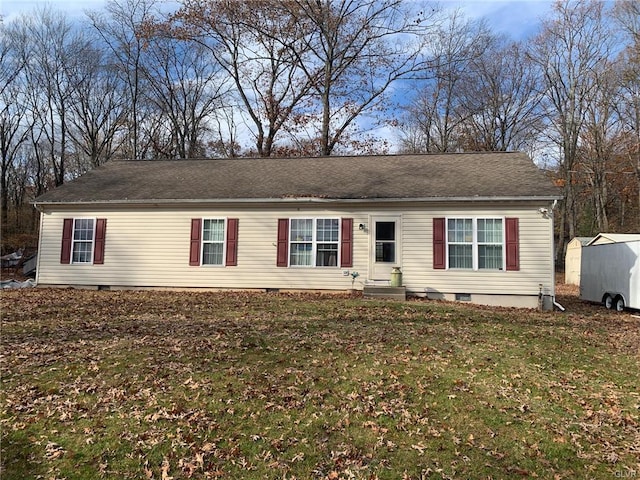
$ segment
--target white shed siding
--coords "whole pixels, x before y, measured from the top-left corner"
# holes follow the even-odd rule
[[[582,243],[578,238],[574,238],[567,244],[565,258],[565,284],[580,285],[582,247]]]
[[[370,240],[371,231],[358,229],[359,224],[369,225],[372,216],[393,214],[402,216],[402,268],[404,284],[409,292],[424,293],[426,288],[449,294],[457,293],[537,296],[540,283],[545,287],[545,293],[553,295],[552,220],[544,218],[536,209],[550,205],[529,203],[525,206],[495,207],[489,205],[470,207],[459,204],[396,204],[362,206],[349,204],[329,208],[325,205],[276,205],[260,207],[229,207],[178,209],[155,207],[115,207],[109,210],[70,209],[66,211],[46,212],[42,214],[37,280],[40,285],[92,285],[146,287],[191,287],[313,289],[343,290],[351,288],[351,276],[344,276],[342,267],[286,268],[276,266],[277,218],[330,217],[353,219],[353,266],[347,270],[360,273],[354,286],[360,289],[368,277]],[[432,233],[433,217],[519,217],[520,271],[499,272],[433,270]],[[226,218],[239,218],[237,267],[195,266],[189,266],[190,224],[192,218]],[[60,258],[63,218],[86,216],[107,219],[104,265],[61,265]]]

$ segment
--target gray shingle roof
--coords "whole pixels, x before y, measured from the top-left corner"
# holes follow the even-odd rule
[[[250,200],[298,198],[355,199],[531,198],[559,198],[560,192],[526,154],[505,152],[337,157],[205,159],[163,161],[113,161],[38,197],[35,203],[135,202]]]

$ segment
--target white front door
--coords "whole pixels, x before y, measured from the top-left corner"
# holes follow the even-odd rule
[[[370,222],[370,280],[390,280],[392,267],[401,267],[401,216],[372,216]]]

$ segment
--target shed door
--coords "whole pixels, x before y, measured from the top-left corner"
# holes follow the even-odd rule
[[[400,216],[376,216],[371,218],[370,225],[370,274],[371,280],[390,280],[391,271],[393,267],[401,267],[401,220]]]

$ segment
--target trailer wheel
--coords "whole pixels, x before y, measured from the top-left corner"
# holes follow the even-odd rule
[[[625,304],[624,300],[622,296],[617,296],[615,300],[615,307],[616,311],[621,312],[624,310]]]
[[[613,299],[610,294],[605,294],[603,301],[605,308],[609,310],[612,309],[613,305]]]

